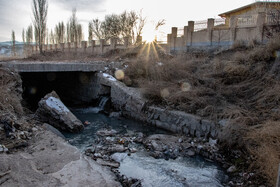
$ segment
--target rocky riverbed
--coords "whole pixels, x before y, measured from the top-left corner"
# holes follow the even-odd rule
[[[85,152],[85,154],[100,164],[110,168],[115,174],[123,186],[171,186],[195,186],[202,185],[221,186],[225,185],[228,178],[224,173],[223,169],[213,162],[216,160],[223,160],[222,156],[219,152],[215,140],[210,140],[194,138],[173,134],[163,130],[159,130],[153,127],[127,119],[109,117],[102,114],[89,113],[96,110],[85,109],[74,112],[78,118],[89,123],[85,128],[82,134],[72,134],[66,133],[65,135],[69,142]],[[228,168],[228,165],[223,166]]]

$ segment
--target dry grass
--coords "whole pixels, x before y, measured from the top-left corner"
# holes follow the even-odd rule
[[[280,161],[280,121],[266,121],[265,123],[250,128],[247,134],[246,138],[247,144],[246,143],[247,148],[251,153],[251,154],[255,156],[256,162],[252,164],[254,168],[255,166],[259,171],[263,173],[268,180],[271,181],[271,184],[276,184],[276,181],[278,172],[278,168]]]
[[[220,140],[225,147],[246,150],[256,156],[257,162],[252,165],[257,165],[272,185],[274,185],[276,169],[280,160],[279,148],[276,149],[275,144],[269,145],[272,138],[276,138],[279,147],[280,131],[279,132],[280,113],[280,61],[275,59],[275,50],[280,49],[280,40],[275,39],[264,46],[253,46],[246,48],[237,44],[236,48],[219,54],[215,56],[207,56],[207,54],[178,56],[171,59],[162,58],[150,60],[144,58],[129,62],[128,67],[125,71],[126,76],[130,78],[134,86],[140,86],[143,90],[144,94],[152,103],[198,115],[212,120],[218,123],[221,119],[226,119],[230,120],[230,124],[226,126],[221,135]],[[252,147],[247,145],[249,140],[257,142],[258,146]],[[270,133],[264,133],[266,129],[276,132]],[[267,120],[271,120],[275,121],[272,126]],[[263,124],[261,129],[257,128],[259,124]],[[252,133],[247,135],[248,131],[254,129]],[[272,166],[274,172],[270,174]],[[264,137],[259,139],[257,136]]]

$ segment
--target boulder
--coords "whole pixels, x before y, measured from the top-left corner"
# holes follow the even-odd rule
[[[36,114],[40,119],[41,122],[47,123],[53,126],[58,129],[63,131],[76,132],[81,131],[84,127],[81,121],[77,119],[74,115],[62,102],[56,93],[53,91],[40,100],[39,104],[38,102],[39,107],[36,112]]]

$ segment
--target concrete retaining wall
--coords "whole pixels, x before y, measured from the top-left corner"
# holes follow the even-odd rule
[[[110,94],[112,103],[115,108],[122,111],[123,115],[133,118],[137,120],[143,121],[156,126],[160,128],[168,130],[177,133],[199,137],[213,138],[217,138],[219,129],[219,126],[210,121],[202,119],[201,117],[196,116],[179,111],[174,111],[166,110],[162,108],[153,106],[146,106],[147,101],[141,94],[140,90],[137,88],[126,87],[123,83],[116,80],[112,80],[112,78],[104,76],[103,74],[97,74],[98,81],[101,86],[106,86],[111,88],[111,92]]]

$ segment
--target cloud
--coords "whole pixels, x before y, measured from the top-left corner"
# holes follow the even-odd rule
[[[90,12],[105,12],[106,9],[104,8],[106,0],[55,0],[51,0],[53,4],[54,3],[55,3],[63,9],[71,10],[74,8],[78,9],[77,10],[77,11]]]
[[[3,41],[10,40],[11,32],[13,30],[15,30],[16,36],[16,40],[21,40],[21,33],[22,29],[31,23],[31,19],[30,15],[31,11],[31,0],[8,0],[10,1],[4,0],[0,0],[0,23],[1,27],[0,32],[0,41]]]

